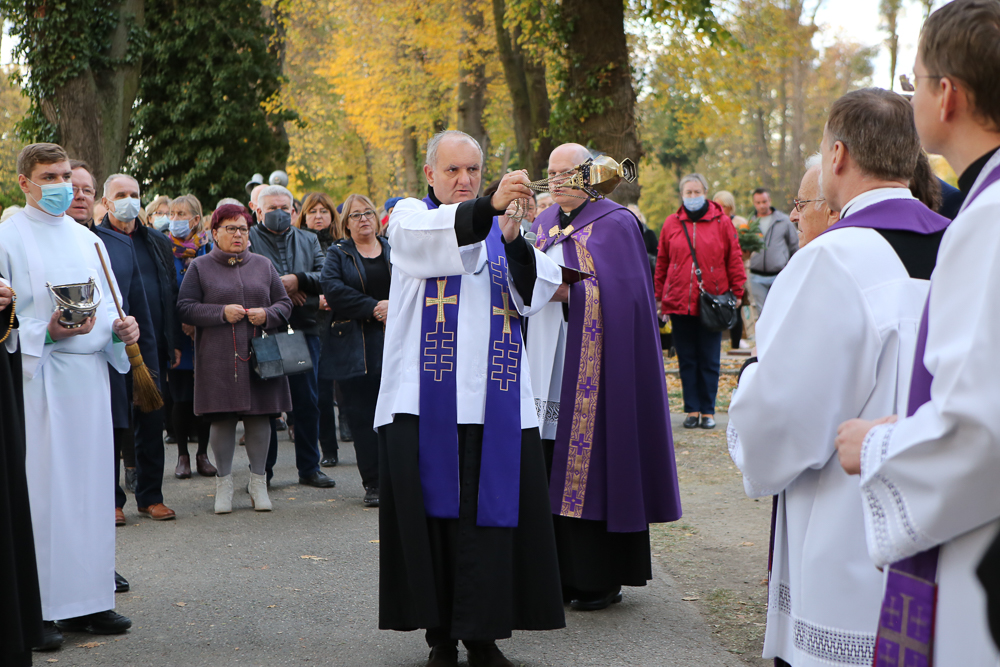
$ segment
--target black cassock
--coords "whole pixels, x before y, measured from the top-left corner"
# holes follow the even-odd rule
[[[8,354],[4,343],[0,343],[0,665],[15,667],[31,664],[31,647],[40,644],[42,614],[25,468],[25,441],[20,353]],[[11,322],[11,311],[9,307],[0,312],[0,339],[7,335]]]
[[[564,597],[568,600],[576,598],[577,594],[606,594],[622,586],[643,586],[652,578],[649,530],[624,533],[608,532],[606,521],[587,520],[554,515],[554,525]],[[548,474],[547,479],[551,476],[554,440],[542,440]]]
[[[566,627],[544,460],[538,428],[522,430],[519,511],[517,528],[480,527],[476,525],[483,425],[459,425],[460,510],[458,519],[439,519],[426,517],[418,465],[419,417],[398,413],[392,424],[379,428],[380,485],[380,583],[379,628],[399,630],[429,629],[428,644],[433,645],[432,636],[468,640],[492,640],[510,637],[513,630],[548,630]]]

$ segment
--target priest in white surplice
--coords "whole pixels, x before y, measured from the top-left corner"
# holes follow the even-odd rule
[[[730,407],[729,448],[751,498],[776,494],[767,622],[763,657],[780,659],[794,667],[872,664],[883,577],[868,557],[857,477],[848,476],[839,464],[834,443],[837,426],[848,417],[876,417],[893,412],[906,395],[919,323],[940,238],[948,222],[913,197],[907,187],[921,151],[909,103],[902,96],[878,88],[851,92],[833,104],[823,140],[822,195],[810,193],[818,166],[809,170],[801,197],[810,219],[799,234],[819,234],[794,255],[770,290],[767,307],[757,325],[757,362],[746,365]],[[823,210],[823,196],[831,210],[842,213],[838,223]],[[821,229],[815,231],[812,216],[818,217]]]
[[[996,667],[999,657],[987,625],[985,597],[975,570],[1000,524],[1000,357],[992,353],[1000,323],[1000,304],[994,287],[1000,284],[1000,104],[997,83],[1000,66],[1000,1],[956,0],[935,11],[923,27],[916,58],[913,104],[918,131],[926,150],[942,155],[960,176],[957,184],[965,197],[963,207],[944,235],[918,342],[909,397],[894,424],[855,419],[842,426],[836,442],[844,469],[860,478],[868,547],[874,562],[887,570],[877,665],[933,664],[939,667]]]
[[[119,321],[112,294],[95,247],[104,245],[89,231],[64,214],[73,197],[69,159],[61,147],[53,144],[35,144],[25,147],[18,158],[19,184],[26,197],[26,207],[0,226],[0,274],[7,276],[18,295],[17,312],[20,324],[17,334],[22,356],[27,451],[26,468],[47,642],[57,633],[53,621],[66,629],[104,633],[124,632],[130,625],[128,619],[114,613],[115,528],[109,517],[114,504],[113,442],[108,363],[124,374],[130,368],[124,344],[138,341],[138,327],[132,317]],[[94,316],[76,330],[60,326],[48,284],[57,285],[85,282],[94,279],[103,299]]]
[[[519,320],[547,303],[561,283],[561,268],[525,242],[517,222],[499,216],[513,199],[531,196],[524,172],[507,173],[493,198],[477,198],[484,156],[477,142],[466,134],[452,131],[438,134],[429,141],[424,171],[430,188],[425,200],[406,199],[396,204],[387,227],[393,262],[380,392],[375,417],[380,443],[380,629],[425,629],[434,667],[457,665],[457,640],[464,640],[472,667],[509,665],[494,641],[511,636],[511,630],[551,630],[565,626],[545,468]]]

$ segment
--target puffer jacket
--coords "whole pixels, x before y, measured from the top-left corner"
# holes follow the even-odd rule
[[[660,302],[663,314],[672,314],[697,316],[699,312],[699,291],[690,250],[682,226],[686,228],[696,252],[702,273],[703,285],[706,291],[713,294],[721,294],[731,289],[737,299],[742,298],[746,277],[736,231],[730,219],[715,202],[710,201],[708,211],[700,221],[692,222],[683,206],[666,219],[660,234],[654,281],[655,292]]]
[[[776,275],[782,270],[799,247],[798,235],[794,225],[786,214],[771,207],[772,215],[772,223],[764,236],[764,249],[753,254],[750,260],[750,269],[752,273],[768,276]],[[751,218],[751,222],[759,220],[755,212]]]

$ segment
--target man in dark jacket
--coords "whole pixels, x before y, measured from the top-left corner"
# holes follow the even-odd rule
[[[138,183],[129,175],[113,174],[105,181],[102,203],[108,210],[99,227],[125,235],[131,239],[148,305],[157,351],[155,357],[159,368],[168,368],[170,361],[170,353],[174,348],[174,324],[176,301],[176,288],[170,242],[162,233],[141,224],[137,220],[140,204]],[[138,513],[158,521],[175,519],[175,513],[163,503],[162,482],[164,463],[164,447],[163,438],[164,412],[162,408],[148,413],[133,409],[137,473],[136,498]],[[147,365],[151,362],[144,356]]]
[[[294,436],[299,483],[321,488],[334,487],[335,481],[320,471],[319,424],[320,419],[318,373],[321,344],[318,320],[319,296],[322,292],[319,280],[325,258],[317,236],[291,226],[291,213],[294,199],[290,191],[278,184],[263,188],[257,195],[258,224],[250,230],[251,251],[269,259],[276,269],[294,306],[289,324],[292,329],[305,335],[313,365],[312,371],[288,377],[292,400],[295,429]],[[266,466],[268,482],[273,474],[273,466],[277,456],[277,433],[272,425],[271,445]]]
[[[749,283],[759,315],[771,285],[792,256],[798,249],[798,235],[794,225],[786,214],[774,208],[771,204],[770,193],[766,188],[761,187],[754,190],[752,197],[755,212],[750,219],[757,222],[764,239],[764,249],[753,254],[750,261],[750,270]]]

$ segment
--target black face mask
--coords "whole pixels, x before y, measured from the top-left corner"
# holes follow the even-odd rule
[[[282,210],[275,210],[269,212],[264,215],[263,223],[265,227],[274,232],[279,233],[285,232],[291,225],[291,216],[289,212]]]

